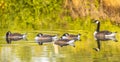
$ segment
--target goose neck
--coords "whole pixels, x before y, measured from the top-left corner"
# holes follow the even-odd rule
[[[97,25],[97,27],[96,31],[99,32],[100,28],[100,21]]]

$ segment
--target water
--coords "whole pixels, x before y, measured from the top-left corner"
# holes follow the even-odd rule
[[[69,33],[76,34],[81,33],[82,35],[81,37],[81,41],[76,41],[75,43],[75,47],[69,45],[67,46],[61,47],[51,42],[52,43],[44,43],[43,45],[39,45],[36,43],[35,42],[34,37],[35,37],[37,33],[42,32],[40,33],[51,34],[58,34],[60,38],[60,36],[65,32],[63,31],[40,31],[28,32],[28,37],[27,35],[28,40],[26,41],[27,40],[14,41],[10,44],[6,44],[5,37],[4,39],[5,33],[6,32],[2,32],[1,34],[0,43],[1,41],[0,48],[0,62],[102,62],[100,61],[105,62],[118,62],[120,61],[119,57],[120,59],[120,52],[119,54],[120,50],[119,48],[120,44],[118,40],[118,42],[111,41],[111,40],[107,42],[101,42],[102,46],[101,47],[101,51],[97,52],[98,51],[93,50],[93,48],[97,47],[96,41],[94,39],[92,32],[88,32],[78,31],[77,32],[73,30],[67,31]],[[119,41],[119,33],[117,36],[117,37]],[[90,35],[85,35],[88,34]],[[22,33],[24,33],[23,31]]]

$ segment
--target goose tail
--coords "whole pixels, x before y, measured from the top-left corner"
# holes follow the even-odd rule
[[[27,33],[23,34],[23,39],[26,40],[27,40]]]
[[[66,43],[72,46],[75,46],[74,42],[76,41],[74,40],[69,40],[71,41],[68,42]]]

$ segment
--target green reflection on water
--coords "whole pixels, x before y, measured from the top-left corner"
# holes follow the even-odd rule
[[[86,32],[81,30],[77,31],[73,30],[69,30],[65,32],[68,32],[73,34],[77,34],[79,33],[83,34],[81,36],[81,41],[76,41],[75,43],[76,47],[68,46],[61,47],[57,45],[55,45],[52,43],[46,43],[42,45],[37,45],[39,44],[35,43],[34,38],[38,32],[44,33],[47,34],[58,34],[59,36],[60,37],[65,31],[40,31],[28,32],[28,41],[24,40],[17,41],[13,41],[12,44],[6,44],[5,37],[4,39],[5,32],[1,34],[2,39],[1,37],[0,42],[1,40],[0,49],[0,56],[1,56],[0,58],[1,62],[17,62],[15,61],[20,62],[102,62],[100,61],[104,62],[108,62],[119,61],[119,57],[120,55],[119,51],[120,53],[119,47],[120,43],[118,42],[111,41],[105,42],[101,42],[102,46],[101,47],[101,51],[99,52],[94,51],[93,48],[96,47],[97,47],[96,41],[94,39],[92,32]],[[117,35],[117,39],[119,40],[119,32]],[[23,31],[22,33],[24,33]]]

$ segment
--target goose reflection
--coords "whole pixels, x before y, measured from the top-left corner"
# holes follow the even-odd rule
[[[112,40],[116,42],[119,41],[114,37],[112,38],[96,38],[97,40],[96,39],[97,44],[97,48],[92,48],[96,50],[96,51],[100,51],[101,47],[100,49],[101,45],[100,42],[104,42],[107,41]]]
[[[11,41],[17,41],[23,39],[27,40],[26,35],[26,34],[15,33],[11,33],[9,30],[6,34],[6,40],[8,44],[11,44]]]

